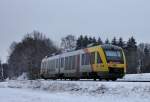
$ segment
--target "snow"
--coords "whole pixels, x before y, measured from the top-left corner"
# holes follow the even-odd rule
[[[150,97],[146,97],[132,96],[134,95],[127,97],[128,96],[121,97],[123,96],[111,95],[101,95],[97,96],[87,95],[71,94],[67,93],[53,93],[36,90],[21,89],[4,88],[0,88],[0,94],[1,102],[121,102],[149,102]]]
[[[144,73],[142,74],[129,74],[125,75],[125,78],[124,76],[123,80],[134,81],[150,81],[150,73]]]
[[[27,73],[21,73],[23,74],[16,79],[18,80],[28,80],[28,78]]]
[[[141,102],[137,100],[139,100],[139,98],[135,99],[126,98],[110,96],[101,96],[97,97],[93,96],[89,96],[81,95],[83,96],[77,95],[73,95],[65,93],[51,93],[40,91],[24,90],[23,88],[22,90],[16,89],[5,88],[4,90],[4,88],[0,88],[0,94],[1,102],[114,102],[112,101],[116,102],[120,102],[120,99],[123,102],[127,102],[125,101],[132,102]],[[142,101],[146,102],[146,101],[148,102],[147,98]]]
[[[108,81],[110,82],[100,81],[85,80],[79,81],[67,81],[55,80],[57,81],[49,80],[8,80],[4,82],[0,82],[0,102],[86,102],[121,102],[149,102],[150,98],[150,82],[116,82]],[[149,79],[150,74],[133,74],[131,75],[127,75],[121,80],[149,80],[150,78]]]
[[[84,102],[82,101],[91,102],[121,102],[119,101],[126,102],[149,102],[150,98],[150,83],[139,83],[123,82],[125,83],[119,82],[105,82],[85,81],[51,81],[53,80],[46,81],[42,80],[30,81],[25,80],[27,81],[10,80],[12,81],[4,82],[0,83],[0,99],[2,99],[2,102],[34,102],[32,101],[41,102]]]

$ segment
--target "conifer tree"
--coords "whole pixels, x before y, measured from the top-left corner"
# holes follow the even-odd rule
[[[129,39],[127,43],[127,49],[130,50],[137,50],[137,47],[136,42],[134,37],[133,37],[129,38]]]
[[[81,47],[86,48],[89,43],[89,41],[87,35],[83,38],[83,46]]]
[[[77,44],[76,49],[81,49],[83,46],[83,36],[81,34],[80,36],[77,40]]]
[[[93,37],[92,42],[95,46],[97,43],[97,42],[95,38],[96,37]]]
[[[89,37],[88,40],[88,41],[90,45],[93,41],[92,37]]]
[[[138,55],[136,42],[134,37],[133,37],[129,38],[129,39],[127,43],[127,46],[125,50],[126,50],[126,56],[128,68],[127,67],[127,72],[130,73],[136,73],[137,72],[138,62]]]
[[[103,44],[103,42],[99,36],[97,43],[101,45]]]
[[[105,42],[105,44],[110,44],[110,42],[108,38],[107,38]]]
[[[117,42],[116,37],[114,37],[111,43],[113,45],[117,45]]]
[[[122,38],[123,37],[120,37],[118,42],[118,46],[122,48],[126,47],[125,46],[125,44]]]
[[[149,51],[148,46],[145,46],[144,51],[145,56],[149,56]]]
[[[144,66],[142,71],[147,73],[150,72],[150,59],[149,61],[150,57],[150,51],[148,47],[148,44],[145,44],[144,52],[144,56],[143,63]]]

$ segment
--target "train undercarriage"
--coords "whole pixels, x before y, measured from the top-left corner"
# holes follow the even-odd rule
[[[82,72],[78,73],[67,73],[51,74],[48,75],[44,74],[46,75],[41,75],[41,78],[46,79],[50,79],[57,80],[55,79],[68,80],[66,79],[70,80],[74,80],[87,79],[92,79],[96,81],[97,79],[101,81],[101,80],[105,80],[109,81],[110,80],[115,81],[119,78],[123,78],[124,74],[125,76],[124,69],[111,68],[109,71],[108,73],[108,71],[102,72],[84,72],[80,73]]]

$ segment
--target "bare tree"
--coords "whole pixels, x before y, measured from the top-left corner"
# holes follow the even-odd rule
[[[62,38],[61,44],[61,48],[66,51],[75,50],[76,46],[76,40],[75,36],[71,35],[67,35],[66,37]]]
[[[12,42],[9,48],[8,53],[10,54],[14,51],[17,44],[17,42]]]
[[[2,68],[1,65],[2,67],[1,63],[1,59],[0,61],[0,81],[2,78]]]
[[[3,66],[1,60],[0,61],[0,80],[4,80],[4,73]]]
[[[35,31],[31,33],[26,35],[23,40],[16,45],[13,51],[10,52],[12,52],[9,57],[8,63],[9,67],[9,73],[10,77],[17,77],[23,73],[25,72],[28,73],[29,77],[29,78],[33,79],[41,77],[40,76],[40,69],[41,61],[44,57],[53,53],[57,51],[57,49],[51,40],[45,37],[43,34],[36,31]]]

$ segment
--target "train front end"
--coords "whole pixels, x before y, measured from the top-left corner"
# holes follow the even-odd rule
[[[108,79],[112,79],[116,80],[117,78],[121,78],[125,75],[126,71],[126,60],[124,52],[122,48],[117,46],[111,45],[105,45],[101,47],[103,48],[101,49],[103,49],[106,60],[106,65],[108,69],[108,73],[107,75]]]

